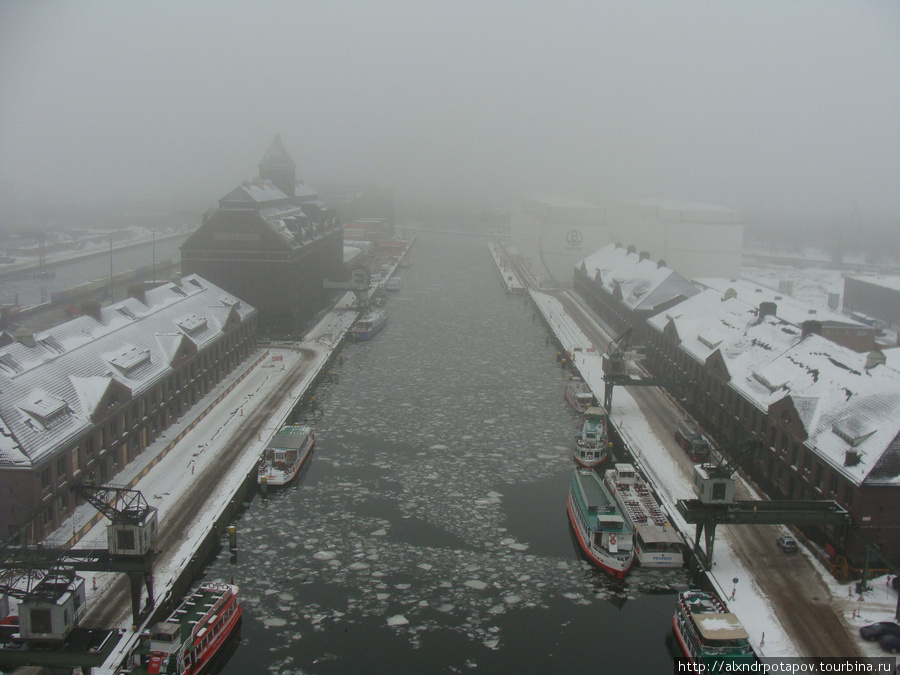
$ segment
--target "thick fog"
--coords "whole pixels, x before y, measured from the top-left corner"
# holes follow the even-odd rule
[[[592,201],[605,197],[646,197],[720,204],[748,213],[850,217],[855,202],[863,219],[894,217],[900,210],[900,6],[893,1],[615,2],[474,1],[184,2],[53,2],[4,0],[0,5],[0,184],[17,202],[185,197],[207,205],[256,173],[256,164],[279,132],[307,183],[368,182],[395,189],[398,199],[497,207],[523,193],[539,191]]]

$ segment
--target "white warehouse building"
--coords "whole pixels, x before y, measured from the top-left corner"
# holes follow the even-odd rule
[[[740,214],[729,208],[711,205],[653,200],[611,200],[596,204],[572,201],[544,195],[523,197],[518,208],[514,210],[510,230],[513,246],[530,264],[535,276],[549,275],[558,283],[571,283],[574,268],[581,260],[608,244],[618,242],[648,252],[652,260],[664,260],[667,266],[688,279],[705,276],[735,278],[740,276],[743,241],[743,226]]]

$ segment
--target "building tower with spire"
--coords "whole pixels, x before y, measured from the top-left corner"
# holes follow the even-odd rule
[[[268,180],[286,195],[292,198],[296,196],[296,165],[285,149],[279,134],[276,134],[275,139],[258,165],[260,178]]]

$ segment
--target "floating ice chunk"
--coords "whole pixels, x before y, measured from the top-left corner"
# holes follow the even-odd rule
[[[395,615],[388,618],[387,622],[389,626],[396,626],[407,625],[409,622],[405,616],[401,615]]]
[[[483,642],[484,646],[490,649],[496,650],[500,641],[496,637],[492,639],[486,640]]]
[[[387,533],[386,529],[382,528],[376,530],[371,533],[371,536],[385,536]]]
[[[509,549],[510,548],[514,550],[523,551],[527,550],[529,546],[528,544],[518,543],[514,543],[509,545]]]
[[[437,611],[444,613],[448,613],[455,609],[455,605],[448,603],[444,603],[437,607]]]
[[[504,596],[504,602],[511,605],[519,603],[523,600],[522,596],[514,594]]]
[[[498,614],[502,613],[506,611],[506,607],[500,603],[489,608],[488,612],[491,614]]]
[[[494,492],[496,491],[492,491],[488,493],[488,497],[493,498],[499,499],[503,497],[502,493]]]
[[[482,590],[486,588],[487,584],[485,582],[475,579],[471,579],[464,582],[465,586],[478,590]]]
[[[312,557],[318,560],[331,560],[336,558],[336,553],[332,551],[317,551]]]
[[[422,569],[426,571],[430,571],[433,567],[431,564],[427,563],[421,563],[417,565],[420,569]]]
[[[434,445],[433,445],[428,449],[435,450],[447,450],[449,446],[438,444]]]
[[[273,617],[264,620],[262,624],[268,628],[273,627],[282,627],[287,625],[287,621],[282,618]]]

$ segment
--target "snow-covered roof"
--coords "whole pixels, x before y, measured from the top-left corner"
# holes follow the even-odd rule
[[[180,284],[173,282],[145,291],[143,301],[132,298],[101,308],[99,320],[85,314],[34,336],[34,347],[16,341],[0,349],[0,465],[29,466],[39,461],[48,453],[71,442],[93,426],[92,416],[100,403],[113,390],[138,395],[170,374],[172,360],[182,345],[193,343],[199,351],[220,337],[233,311],[242,322],[257,311],[199,276],[189,274]]]
[[[697,278],[692,281],[702,288],[712,288],[723,293],[730,289],[734,290],[737,298],[751,305],[758,306],[762,302],[773,302],[776,306],[776,316],[786,322],[799,327],[805,322],[812,320],[827,324],[838,324],[850,327],[869,330],[871,328],[840,313],[811,307],[789,296],[751,281],[743,279],[709,278]]]
[[[271,183],[267,181],[254,181],[256,182],[244,184],[235,189],[220,199],[220,206],[224,208],[230,205],[242,204],[246,203],[256,205],[274,201],[282,201],[290,199],[287,195]]]
[[[867,354],[858,353],[814,334],[804,336],[799,328],[772,315],[759,316],[758,308],[712,289],[708,289],[674,307],[651,318],[647,323],[661,333],[670,323],[677,333],[681,348],[702,364],[717,351],[725,363],[730,379],[728,385],[757,408],[767,413],[773,404],[789,398],[800,419],[807,437],[805,443],[824,461],[855,483],[883,483],[900,484],[900,451],[897,441],[900,436],[900,372],[882,365],[867,369]]]
[[[673,270],[663,266],[659,266],[648,259],[641,260],[637,253],[630,253],[623,247],[609,244],[581,261],[577,266],[584,270],[589,278],[596,280],[599,272],[599,282],[608,293],[613,294],[616,287],[620,289],[622,296],[622,303],[631,310],[650,310],[679,296],[687,298],[695,295],[700,291]]]

